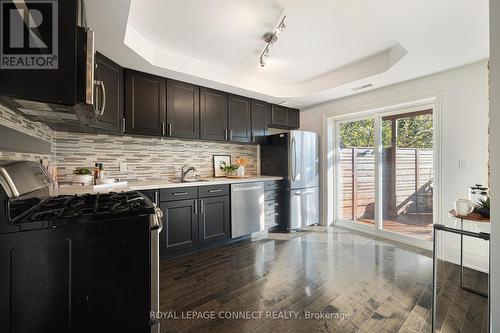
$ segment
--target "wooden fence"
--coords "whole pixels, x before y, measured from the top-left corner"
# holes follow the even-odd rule
[[[382,174],[383,213],[385,217],[392,217],[402,214],[428,214],[432,212],[433,151],[428,149],[397,149],[395,159],[392,155],[394,150],[390,148],[383,149],[382,160],[383,165]],[[343,148],[340,152],[340,174],[341,208],[344,219],[374,219],[375,188],[375,157],[373,148]]]

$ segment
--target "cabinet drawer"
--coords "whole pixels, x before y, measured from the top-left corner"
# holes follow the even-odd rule
[[[211,185],[209,186],[200,186],[198,189],[198,194],[199,198],[213,197],[218,196],[224,196],[229,195],[230,191],[230,185]]]
[[[281,181],[266,181],[265,184],[265,191],[279,190],[280,189]]]
[[[197,197],[197,187],[178,187],[180,188],[165,189],[161,189],[160,192],[160,201],[164,202],[167,201],[172,201],[190,199],[196,199]]]
[[[280,217],[279,212],[274,212],[266,212],[265,217],[265,226],[267,227],[271,227],[279,224]]]
[[[272,201],[265,201],[264,206],[266,214],[271,211],[278,211],[280,207],[279,206],[279,202],[275,200],[270,200]]]
[[[266,191],[264,194],[264,200],[266,201],[273,200],[275,201],[279,201],[279,191],[275,190],[276,191]]]

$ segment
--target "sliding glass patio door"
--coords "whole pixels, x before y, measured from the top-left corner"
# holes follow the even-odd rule
[[[373,114],[364,118],[343,119],[336,122],[336,170],[335,174],[336,192],[336,220],[351,223],[360,228],[371,228],[377,233],[383,233],[426,241],[431,241],[434,207],[434,132],[432,108],[416,110],[394,111],[388,113]]]
[[[340,190],[339,204],[340,208],[339,214],[339,218],[363,224],[373,225],[375,220],[375,137],[375,124],[373,118],[353,120],[340,122],[338,127],[339,131],[339,178],[338,178]]]
[[[425,110],[416,112],[390,115],[382,118],[382,201],[382,207],[383,229],[409,236],[428,240],[432,240],[433,206],[433,133],[432,110]]]

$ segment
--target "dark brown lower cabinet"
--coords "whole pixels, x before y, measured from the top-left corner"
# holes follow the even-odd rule
[[[160,256],[163,258],[175,257],[195,251],[201,248],[211,246],[217,243],[221,244],[230,239],[231,232],[230,228],[231,224],[229,187],[227,184],[221,186],[189,187],[174,190],[170,189],[164,189],[160,190],[160,196],[161,200],[169,200],[160,202],[160,208],[163,213],[163,228],[160,234]],[[185,193],[189,198],[177,200],[175,196],[169,195],[172,191],[178,191],[174,193]],[[195,194],[199,192],[199,197]]]
[[[163,228],[160,234],[160,256],[170,256],[174,254],[180,254],[184,252],[188,252],[194,250],[198,247],[198,227],[197,200],[179,200],[181,201],[160,202],[160,208],[163,213]]]
[[[225,240],[230,237],[230,196],[221,196],[219,197],[213,197],[200,199],[199,202],[200,211],[199,218],[199,239],[200,245],[204,245]]]

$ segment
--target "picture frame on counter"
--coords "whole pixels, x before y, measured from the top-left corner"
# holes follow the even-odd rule
[[[231,165],[231,156],[229,155],[213,155],[213,163],[214,173],[214,177],[222,177],[226,176],[226,174],[220,167],[223,162],[227,165]]]

